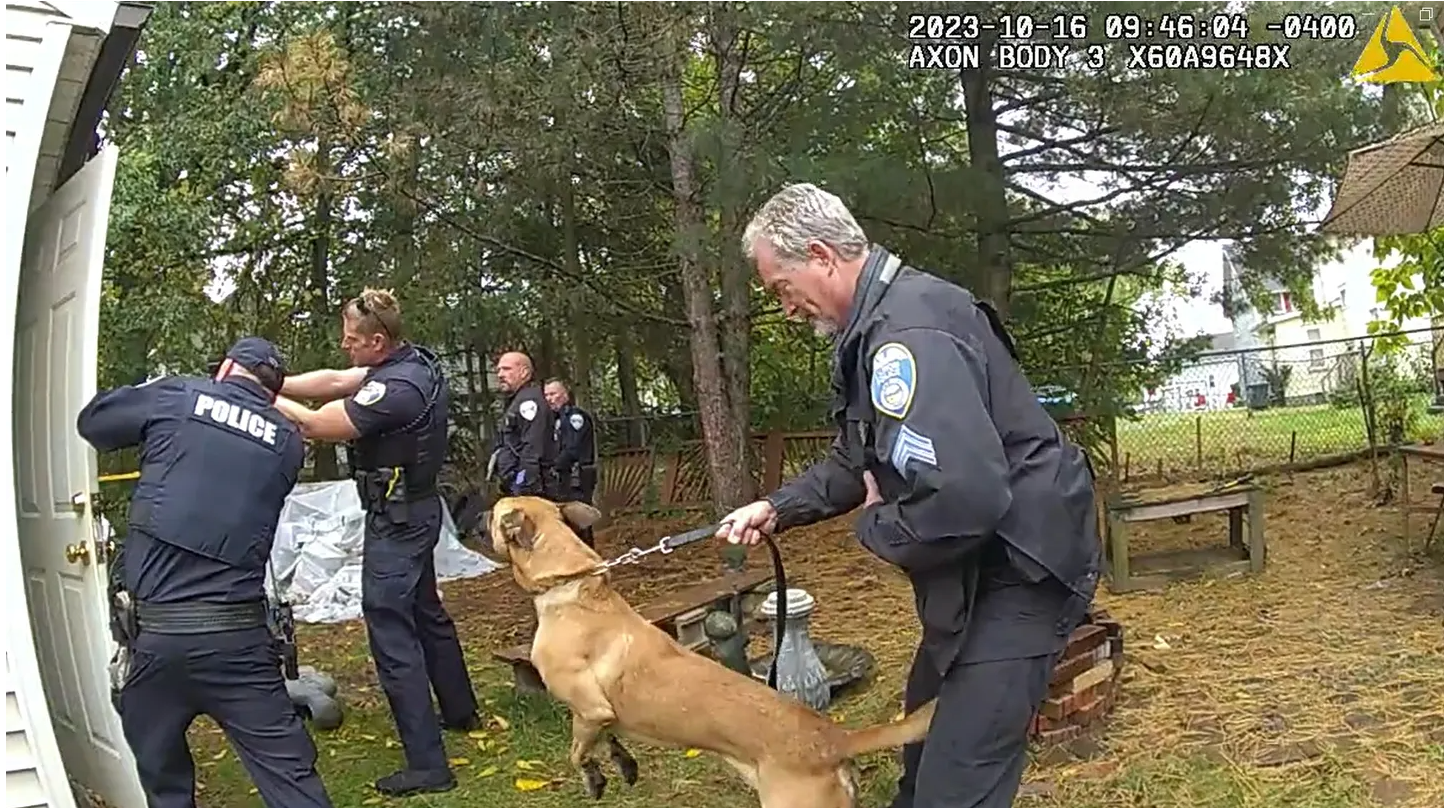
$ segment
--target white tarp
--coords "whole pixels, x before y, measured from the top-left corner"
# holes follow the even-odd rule
[[[279,580],[281,594],[292,602],[296,621],[310,623],[333,623],[361,618],[361,567],[363,547],[364,513],[353,481],[298,484],[292,491],[280,515],[271,556],[271,573]],[[450,512],[442,503],[443,522],[440,539],[433,553],[438,580],[474,577],[496,570],[497,564],[460,544]]]

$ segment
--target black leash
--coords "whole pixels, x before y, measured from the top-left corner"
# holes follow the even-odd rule
[[[777,602],[777,614],[774,627],[774,649],[766,683],[770,688],[777,689],[778,659],[785,634],[785,623],[787,619],[787,589],[786,575],[779,548],[772,536],[766,534],[764,538],[772,562]],[[603,570],[617,566],[636,563],[642,558],[653,553],[669,554],[682,547],[714,536],[722,528],[722,523],[716,523],[662,538],[655,546],[647,548],[633,548],[617,558],[604,562]]]

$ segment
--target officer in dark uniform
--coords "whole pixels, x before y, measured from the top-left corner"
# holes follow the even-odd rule
[[[571,401],[570,391],[560,379],[549,379],[544,386],[545,398],[555,417],[554,430],[554,441],[557,448],[556,465],[557,497],[559,501],[578,501],[592,504],[598,477],[596,449],[591,415]],[[578,531],[578,536],[590,547],[595,547],[592,527],[588,527]]]
[[[1046,692],[1055,661],[1095,594],[1099,560],[1092,470],[1084,453],[1065,438],[1034,396],[996,314],[963,289],[916,270],[869,242],[841,200],[814,185],[787,186],[767,203],[746,230],[743,243],[766,287],[779,297],[788,316],[804,318],[836,341],[833,415],[839,431],[829,456],[763,500],[733,511],[718,535],[750,545],[765,534],[827,519],[863,506],[854,523],[861,543],[874,555],[906,572],[913,586],[923,635],[905,690],[907,711],[935,697],[938,709],[926,741],[904,749],[905,768],[894,808],[989,807],[1011,806],[1026,762],[1028,726]]]
[[[170,377],[99,393],[77,416],[78,433],[100,452],[140,445],[140,473],[129,508],[129,526],[118,567],[125,607],[115,618],[122,631],[115,700],[150,808],[194,808],[194,766],[185,734],[197,715],[208,714],[220,725],[252,777],[263,803],[272,808],[327,807],[332,804],[316,769],[316,748],[285,690],[279,653],[269,626],[265,582],[277,519],[304,463],[301,434],[271,406],[285,373],[281,357],[269,341],[249,336],[231,347],[214,378]]]
[[[545,399],[541,385],[535,381],[533,365],[529,357],[519,352],[506,352],[499,357],[496,368],[499,383],[507,398],[498,445],[492,457],[493,476],[506,496],[530,495],[555,498],[558,493],[555,476],[556,448],[554,437],[554,414]]]
[[[350,466],[367,514],[363,553],[362,604],[371,650],[405,752],[406,768],[377,780],[376,790],[391,796],[450,790],[455,787],[440,729],[470,730],[478,726],[477,704],[453,623],[439,599],[433,554],[440,537],[443,505],[435,485],[446,454],[449,398],[445,377],[432,352],[401,340],[402,326],[399,307],[389,292],[368,289],[343,308],[343,345],[356,367],[346,371],[317,371],[288,378],[283,395],[332,400],[315,411],[284,397],[277,400],[279,410],[298,424],[307,439],[349,442]],[[441,714],[439,720],[432,706],[433,689]]]

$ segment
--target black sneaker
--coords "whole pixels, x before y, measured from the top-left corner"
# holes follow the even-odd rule
[[[376,790],[385,796],[398,797],[425,792],[430,793],[450,791],[457,786],[455,778],[450,770],[418,770],[404,769],[377,780],[374,785]]]
[[[443,728],[449,731],[464,732],[469,732],[481,728],[484,723],[478,713],[474,712],[459,721],[441,721]]]

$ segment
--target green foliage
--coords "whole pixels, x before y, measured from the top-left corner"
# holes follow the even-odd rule
[[[678,256],[692,253],[714,289],[712,311],[725,353],[748,361],[722,363],[751,397],[742,412],[756,429],[825,427],[831,350],[809,332],[779,320],[773,302],[747,282],[737,239],[749,213],[784,181],[816,181],[845,197],[870,236],[921,268],[967,285],[1004,308],[1034,382],[1072,390],[1097,442],[1132,390],[1158,383],[1203,345],[1200,338],[1159,328],[1162,293],[1196,283],[1171,257],[1188,241],[1227,239],[1241,244],[1247,288],[1257,293],[1266,274],[1300,289],[1334,245],[1306,234],[1298,212],[1318,206],[1347,149],[1379,136],[1379,102],[1345,81],[1354,42],[1295,42],[1293,71],[1129,71],[1116,45],[1106,67],[962,74],[906,69],[906,16],[952,4],[647,4],[160,3],[106,126],[121,150],[105,290],[101,384],[117,384],[149,372],[197,370],[235,336],[258,332],[278,341],[298,369],[337,364],[335,312],[363,286],[394,287],[404,307],[409,337],[437,348],[448,360],[470,456],[478,456],[491,402],[481,370],[503,349],[529,350],[543,374],[567,376],[583,401],[604,416],[698,410],[697,374],[716,371],[716,357],[696,356]],[[701,225],[679,230],[661,88],[675,59],[682,60],[685,141],[690,147]],[[1041,3],[974,3],[982,17],[1025,12],[1049,19],[1058,9]],[[1131,9],[1147,16],[1216,11],[1204,2],[1147,2]],[[1086,2],[1067,10],[1100,21],[1112,6]],[[1248,3],[1257,37],[1276,10]]]

